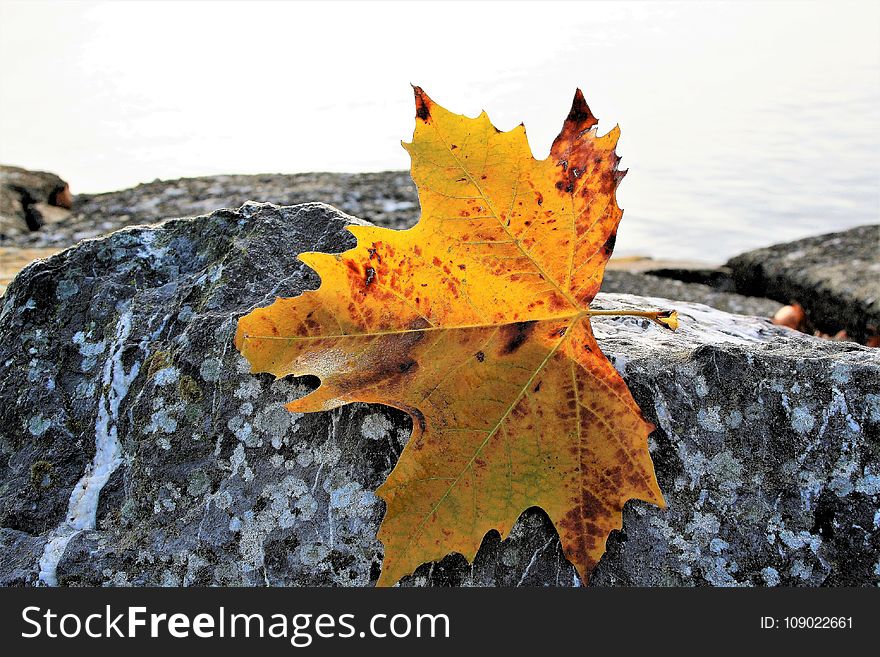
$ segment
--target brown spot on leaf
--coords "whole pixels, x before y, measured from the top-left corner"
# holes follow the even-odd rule
[[[550,298],[550,309],[556,311],[565,308],[568,303],[564,298],[557,294],[553,294]]]
[[[614,247],[616,243],[616,231],[610,235],[603,246],[603,250],[606,256],[610,257],[613,251]]]
[[[534,329],[536,321],[532,320],[506,325],[502,327],[500,332],[505,342],[501,352],[504,355],[509,355],[516,352],[528,338]]]
[[[418,367],[418,363],[413,359],[408,360],[398,364],[398,371],[405,374],[410,372],[414,369]]]
[[[603,515],[604,507],[600,500],[592,493],[588,490],[584,489],[582,496],[582,501],[581,508],[584,519],[593,519],[601,517]]]
[[[413,417],[416,422],[423,433],[426,429],[426,422],[424,414],[416,408],[408,408],[407,410]]]
[[[566,122],[582,127],[584,126],[589,127],[597,122],[585,100],[581,90],[577,88],[569,114],[566,119]]]
[[[414,91],[416,107],[416,117],[424,122],[429,121],[431,107],[433,103],[431,100],[420,87],[415,86]]]

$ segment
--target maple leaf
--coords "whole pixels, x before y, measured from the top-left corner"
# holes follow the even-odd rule
[[[342,254],[304,253],[299,258],[321,276],[321,288],[255,310],[240,319],[234,342],[256,372],[321,378],[317,390],[286,405],[293,412],[325,411],[352,402],[381,403],[404,410],[413,418],[413,432],[394,469],[376,492],[387,504],[378,536],[386,549],[379,585],[391,585],[421,565],[457,551],[472,561],[487,531],[496,529],[504,539],[524,509],[540,506],[555,523],[564,552],[584,581],[604,551],[609,531],[621,527],[623,503],[634,498],[664,506],[646,443],[653,426],[643,418],[624,381],[601,352],[591,330],[590,315],[616,313],[588,308],[598,290],[622,214],[614,194],[622,175],[615,152],[619,129],[599,137],[595,119],[579,90],[547,160],[534,160],[522,124],[507,133],[494,128],[485,113],[472,119],[446,111],[415,86],[416,129],[408,149],[422,209],[419,223],[404,232],[371,226],[348,226],[358,245]],[[673,312],[634,312],[670,327],[677,323]]]

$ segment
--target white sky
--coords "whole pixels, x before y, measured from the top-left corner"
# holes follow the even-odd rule
[[[747,201],[761,206],[776,191],[791,199],[810,193],[837,200],[828,212],[853,213],[853,203],[841,185],[853,185],[851,175],[880,176],[875,150],[880,126],[880,2],[749,3],[355,2],[14,2],[0,0],[0,162],[54,171],[69,181],[75,193],[110,190],[157,178],[230,173],[405,169],[410,163],[399,142],[412,136],[413,112],[410,82],[420,84],[436,101],[454,111],[474,115],[484,108],[501,130],[525,121],[535,155],[543,158],[567,111],[574,88],[582,87],[604,133],[617,122],[623,130],[619,151],[631,172],[621,189],[622,206],[651,212],[658,221],[682,214],[689,198],[696,205],[712,198],[724,180],[741,189],[774,188]]]

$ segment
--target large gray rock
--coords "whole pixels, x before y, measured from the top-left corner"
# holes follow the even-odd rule
[[[370,585],[379,575],[383,546],[374,538],[385,509],[373,492],[390,471],[411,430],[407,416],[385,406],[352,405],[326,414],[290,415],[281,404],[309,390],[311,382],[252,375],[231,342],[238,317],[254,307],[317,285],[316,276],[294,258],[302,250],[341,251],[354,241],[343,228],[352,219],[320,203],[287,208],[248,203],[239,210],[127,229],[80,245],[27,268],[10,284],[0,311],[0,553],[0,582],[7,585],[54,583],[65,585]],[[601,305],[677,306],[683,327],[675,334],[636,319],[594,320],[598,341],[625,377],[646,416],[658,426],[650,442],[668,509],[633,502],[626,506],[623,532],[613,532],[593,584],[769,585],[874,584],[880,582],[878,425],[880,421],[880,355],[858,345],[820,341],[699,305],[621,295],[602,295]],[[472,567],[456,554],[422,567],[403,585],[572,585],[576,581],[551,524],[539,509],[525,511],[507,541],[490,531]]]
[[[846,231],[817,236],[747,252],[732,259],[726,265],[731,271],[737,292],[747,295],[769,297],[785,303],[798,302],[805,309],[807,317],[814,327],[832,335],[842,328],[852,337],[863,341],[868,335],[880,333],[880,224],[857,227]]]

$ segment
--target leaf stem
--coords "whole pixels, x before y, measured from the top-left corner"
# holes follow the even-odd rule
[[[588,316],[631,316],[647,318],[656,323],[670,330],[676,330],[678,327],[678,319],[677,312],[673,310],[661,310],[649,311],[627,310],[623,309],[619,310],[598,310],[588,309],[583,313]]]
[[[664,313],[668,314],[669,311],[647,311],[625,310],[599,310],[589,309],[584,313],[589,316],[633,316],[653,318]]]

